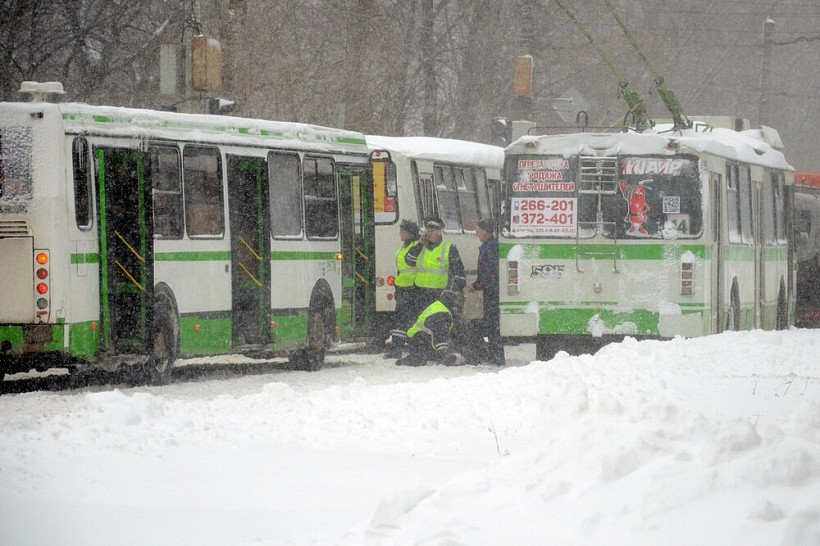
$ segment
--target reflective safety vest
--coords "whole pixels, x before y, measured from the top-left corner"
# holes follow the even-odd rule
[[[408,246],[403,246],[396,251],[395,256],[398,273],[394,280],[394,285],[397,287],[408,287],[414,285],[417,270],[415,267],[411,267],[406,261],[406,256],[412,248],[419,244],[418,240],[412,242]]]
[[[417,265],[417,271],[415,281],[416,286],[423,288],[430,288],[443,289],[447,287],[448,282],[450,251],[451,244],[448,240],[441,243],[433,249],[430,249],[425,246],[422,250],[418,258]]]
[[[446,313],[450,319],[449,331],[452,332],[454,324],[451,311],[441,302],[437,300],[431,304],[421,313],[413,326],[410,327],[407,332],[407,338],[413,338],[418,333],[422,331],[427,332],[432,338],[433,334],[430,329],[425,326],[426,319],[435,314],[440,313]]]

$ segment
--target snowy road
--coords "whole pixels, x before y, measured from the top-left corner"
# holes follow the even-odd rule
[[[508,347],[509,367],[402,368],[373,355],[333,355],[320,373],[273,371],[250,375],[192,379],[161,387],[100,386],[57,392],[0,395],[0,544],[548,544],[781,544],[789,546],[820,543],[820,331],[794,330],[786,332],[741,332],[690,340],[627,342],[607,347],[594,356],[571,357],[562,353],[548,363],[531,363],[533,346]]]

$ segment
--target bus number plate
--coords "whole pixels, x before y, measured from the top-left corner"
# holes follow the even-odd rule
[[[577,198],[528,197],[530,198],[511,198],[511,230],[514,235],[534,235],[575,236],[577,226]]]

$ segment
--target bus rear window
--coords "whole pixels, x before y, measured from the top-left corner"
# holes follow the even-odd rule
[[[383,161],[373,161],[372,166],[374,189],[374,215],[376,223],[381,224],[393,224],[397,219],[398,214],[397,207],[397,178],[396,167],[393,162]]]
[[[697,158],[688,156],[664,157],[639,156],[618,158],[616,170],[614,159],[610,161],[611,166],[600,182],[591,181],[590,174],[579,167],[582,158],[532,156],[509,159],[506,169],[509,200],[505,223],[508,235],[514,237],[590,238],[596,236],[623,239],[655,238],[670,239],[700,237],[702,230],[702,198]]]
[[[27,127],[5,127],[0,130],[0,212],[25,212],[27,204],[32,198],[32,191],[33,187],[31,166],[32,158],[32,129]]]

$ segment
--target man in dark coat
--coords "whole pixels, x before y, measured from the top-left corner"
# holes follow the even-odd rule
[[[500,333],[499,284],[499,257],[498,242],[494,235],[495,231],[495,223],[493,219],[487,218],[478,221],[476,233],[482,244],[479,249],[477,280],[472,284],[467,286],[467,291],[471,293],[477,290],[483,291],[483,307],[482,334],[488,339],[487,353],[489,361],[493,364],[501,366],[505,364],[505,355]]]

